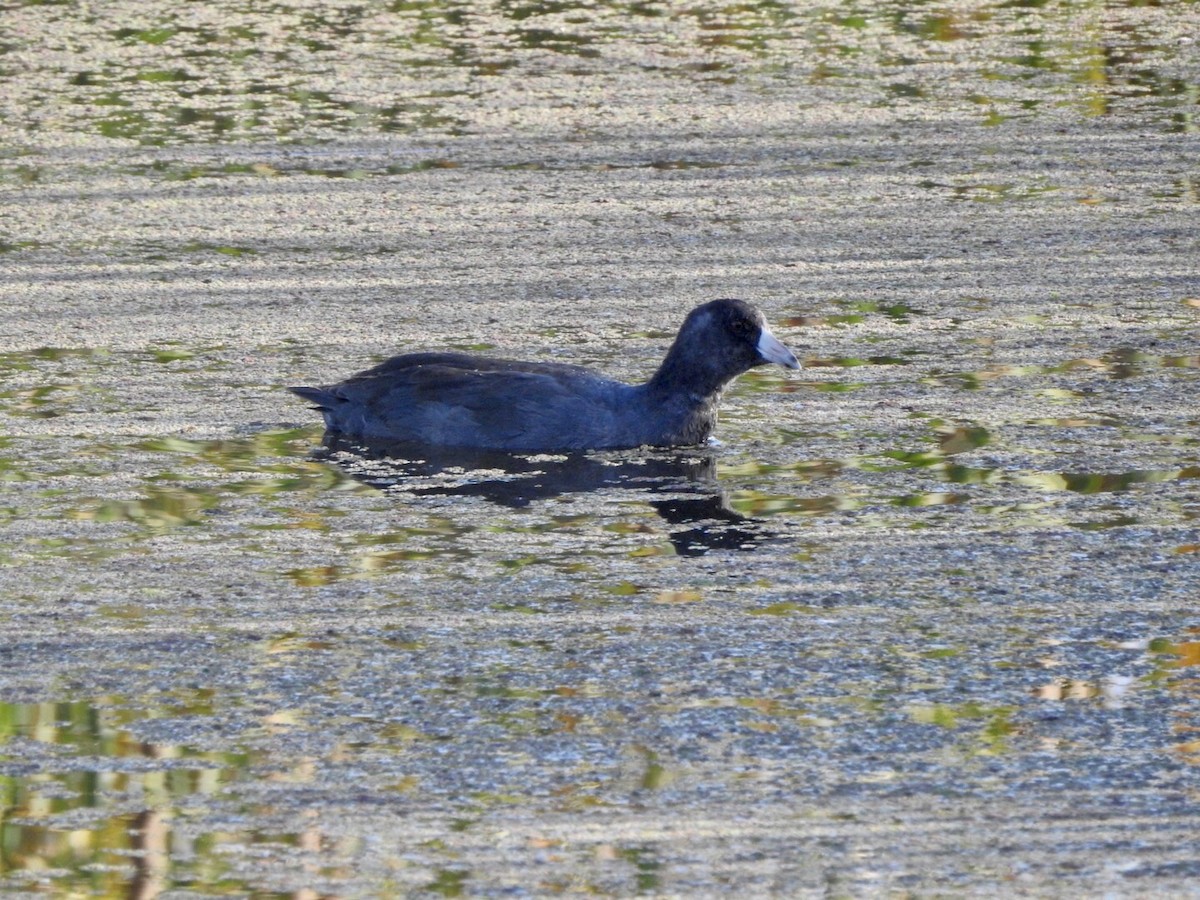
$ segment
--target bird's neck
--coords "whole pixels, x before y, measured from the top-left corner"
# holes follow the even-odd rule
[[[725,387],[733,378],[715,371],[715,366],[707,365],[688,354],[681,353],[677,341],[654,376],[636,389],[658,429],[667,431],[667,439],[663,442],[661,434],[656,435],[656,440],[669,445],[690,445],[702,443],[711,435],[717,423],[719,401]]]
[[[717,403],[724,389],[736,377],[720,369],[712,359],[684,352],[678,337],[671,347],[656,373],[644,386],[647,394],[651,396],[686,398],[697,407]]]

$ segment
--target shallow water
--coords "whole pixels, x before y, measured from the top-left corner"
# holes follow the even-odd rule
[[[0,51],[0,336],[0,892],[149,896],[172,891],[277,895],[552,893],[1181,893],[1193,884],[1200,711],[1195,603],[1200,563],[1200,254],[1196,231],[1197,4],[983,2],[947,11],[908,4],[422,3],[255,7],[218,4],[23,4],[8,11]],[[716,447],[564,457],[470,458],[322,444],[321,427],[283,387],[347,374],[397,350],[427,345],[585,364],[629,380],[647,376],[689,305],[722,294],[753,298],[806,368],[749,372],[726,397]]]

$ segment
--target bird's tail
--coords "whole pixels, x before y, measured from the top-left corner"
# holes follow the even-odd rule
[[[306,386],[293,386],[288,388],[289,391],[315,404],[316,408],[322,410],[332,409],[337,404],[337,399],[333,394],[322,388]]]

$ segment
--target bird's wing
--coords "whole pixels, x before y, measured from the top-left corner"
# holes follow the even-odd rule
[[[366,412],[388,436],[436,444],[494,446],[512,449],[553,445],[559,436],[589,434],[593,428],[602,428],[609,413],[606,385],[611,383],[593,376],[581,377],[585,370],[572,371],[569,378],[560,372],[467,368],[437,362],[366,372],[327,390]]]

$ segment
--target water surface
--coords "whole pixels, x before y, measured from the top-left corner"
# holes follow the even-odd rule
[[[338,895],[516,893],[1186,893],[1195,878],[1197,570],[1200,552],[1196,200],[1196,3],[980,3],[956,10],[908,4],[400,3],[334,8],[216,4],[23,4],[7,11],[0,47],[0,336],[0,891],[151,896],[175,892]],[[688,307],[719,295],[756,301],[806,368],[748,373],[726,397],[716,447],[559,457],[456,458],[323,444],[317,420],[283,388],[340,377],[395,352],[435,346],[588,365],[631,381],[648,376]]]

